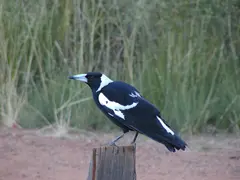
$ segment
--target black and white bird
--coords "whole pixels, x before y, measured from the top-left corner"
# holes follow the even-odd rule
[[[164,144],[169,151],[174,152],[177,150],[185,150],[187,144],[173,131],[162,117],[161,118],[160,112],[156,107],[144,98],[136,88],[124,82],[120,81],[114,81],[109,78],[105,75],[101,73],[97,72],[90,72],[86,74],[79,74],[68,77],[71,79],[78,80],[84,82],[91,88],[94,100],[96,104],[100,109],[109,119],[123,130],[123,133],[111,142],[108,144],[113,145],[129,131],[135,131],[136,133],[132,142],[134,144],[136,140],[139,133],[143,134],[152,139],[160,143]]]

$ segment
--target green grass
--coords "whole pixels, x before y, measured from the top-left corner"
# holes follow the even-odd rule
[[[213,127],[214,131],[222,130],[232,132],[239,132],[240,120],[240,100],[239,95],[240,89],[239,72],[240,22],[239,17],[240,13],[238,1],[225,1],[221,0],[207,1],[160,1],[156,0],[150,1],[143,0],[135,1],[112,1],[78,0],[32,1],[28,0],[17,2],[13,0],[3,0],[0,4],[0,84],[1,122],[9,126],[16,121],[26,128],[40,128],[48,126],[56,128],[101,129],[107,131],[115,127],[110,121],[105,118],[93,103],[90,90],[85,85],[67,79],[68,75],[93,71],[101,71],[115,80],[124,80],[136,86],[144,96],[160,108],[163,116],[176,129],[191,133],[205,132],[208,127]]]

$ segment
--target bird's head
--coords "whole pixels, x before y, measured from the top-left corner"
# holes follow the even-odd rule
[[[84,82],[89,85],[89,86],[93,91],[97,92],[99,91],[105,86],[112,82],[114,82],[105,75],[101,73],[97,72],[89,72],[85,74],[80,74],[74,75],[69,77],[69,79],[78,80]]]

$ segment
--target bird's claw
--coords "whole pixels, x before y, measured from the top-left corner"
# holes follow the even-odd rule
[[[134,141],[133,141],[129,144],[134,145],[137,143]]]
[[[118,147],[115,142],[108,142],[110,143],[106,143],[101,146],[113,146]]]
[[[117,147],[116,143],[115,142],[111,142],[107,144],[110,146],[114,146]]]

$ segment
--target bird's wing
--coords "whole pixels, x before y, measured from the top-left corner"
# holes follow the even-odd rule
[[[123,113],[121,113],[125,110],[127,110],[137,106],[139,99],[141,96],[138,90],[132,86],[120,81],[116,81],[112,83],[102,89],[98,96],[98,101],[101,106],[101,108],[104,112],[122,123],[122,122],[125,118]]]
[[[141,96],[138,90],[134,87],[130,85],[120,81],[115,81],[106,86],[101,90],[102,93],[107,96],[107,97],[110,101],[114,101],[122,105],[127,105],[138,100],[139,96],[140,98]]]
[[[156,129],[157,127],[161,130],[166,130],[166,127],[169,127],[164,120],[161,121],[157,120],[157,116],[160,117],[160,113],[158,109],[152,104],[142,97],[137,89],[130,85],[123,82],[116,81],[103,88],[98,97],[99,102],[104,109],[107,114],[111,114],[112,117],[116,117],[116,119],[122,121],[120,122],[129,127],[133,127],[138,129],[138,131],[143,132],[146,126]]]
[[[141,96],[139,92],[133,87],[125,83],[121,82],[113,82],[104,88],[99,95],[99,101],[102,106],[109,112],[111,111],[111,116],[129,128],[137,131],[148,136],[153,139],[164,144],[170,148],[173,146],[178,149],[181,148],[185,148],[185,144],[175,133],[161,116],[159,110],[152,104]]]

